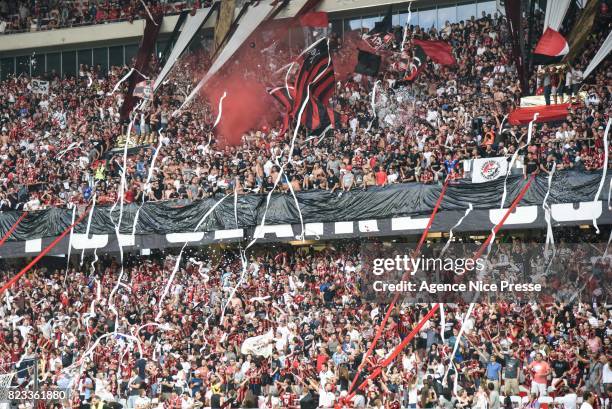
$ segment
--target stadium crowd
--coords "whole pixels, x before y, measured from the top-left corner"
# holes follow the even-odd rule
[[[527,126],[510,126],[505,117],[517,104],[520,88],[510,54],[508,32],[500,16],[488,16],[446,26],[439,31],[412,25],[408,31],[408,45],[411,38],[440,38],[451,42],[458,64],[450,67],[439,66],[430,60],[415,81],[405,82],[390,63],[378,76],[382,83],[377,90],[374,111],[370,103],[374,79],[355,74],[338,83],[333,105],[340,113],[342,126],[318,140],[300,133],[280,187],[286,191],[290,182],[294,190],[327,189],[339,192],[403,182],[436,183],[449,174],[454,178],[463,178],[462,163],[464,159],[511,155],[526,144]],[[108,151],[123,139],[129,125],[119,121],[119,109],[127,80],[113,93],[114,86],[128,71],[128,67],[113,67],[107,72],[98,67],[81,66],[77,77],[61,78],[52,71],[42,78],[51,81],[48,94],[37,92],[26,75],[0,82],[0,209],[32,209],[86,202],[96,191],[101,204],[115,202],[123,159],[123,150]],[[172,116],[195,81],[194,67],[203,62],[202,52],[185,56],[145,110],[136,112],[130,141],[138,147],[129,150],[126,200],[165,200],[175,198],[198,199],[227,189],[242,192],[268,192],[273,185],[273,173],[279,170],[273,158],[284,151],[281,166],[286,160],[291,132],[279,137],[280,120],[243,134],[241,146],[222,146],[223,135],[212,136],[211,126],[218,101],[195,101],[176,118]],[[574,95],[575,102],[564,121],[536,125],[524,168],[532,172],[548,172],[555,161],[557,169],[599,169],[604,165],[603,138],[605,121],[610,112],[611,65],[608,59],[584,82],[580,73],[607,33],[603,28],[591,37],[588,49],[570,69],[565,95]],[[271,47],[277,58],[270,58],[257,74],[269,84],[279,77],[273,74],[292,54]],[[532,81],[533,93],[544,84],[535,75]],[[334,35],[331,42],[336,50],[342,47],[341,39]],[[588,92],[586,99],[575,99],[578,89]],[[161,148],[154,166],[150,163],[161,140]],[[597,22],[609,28],[609,18]],[[153,166],[151,183],[145,183]],[[270,111],[278,109],[270,99]]]
[[[127,256],[124,265],[106,255],[67,267],[37,268],[6,292],[0,307],[0,359],[3,372],[16,372],[13,385],[30,385],[36,364],[41,384],[71,391],[72,407],[101,408],[118,401],[128,408],[273,407],[378,407],[509,408],[505,397],[524,395],[524,407],[538,408],[548,394],[572,409],[581,401],[599,408],[610,407],[612,322],[610,311],[598,304],[478,304],[459,337],[468,306],[445,306],[444,326],[438,313],[396,360],[349,403],[345,401],[353,377],[369,375],[427,311],[428,305],[398,305],[371,357],[363,359],[386,308],[361,300],[359,245],[335,243],[322,250],[259,249],[249,254],[245,270],[238,249],[211,248],[184,254],[173,282],[169,280],[177,258],[157,253],[150,257]],[[122,164],[123,149],[112,150],[129,125],[118,121],[124,83],[113,93],[113,89],[129,68],[82,67],[74,79],[46,73],[50,93],[34,92],[32,79],[23,76],[0,82],[0,210],[28,209],[86,203],[96,192],[99,204],[115,202],[124,167],[127,183],[126,201],[196,199],[227,190],[240,192],[270,192],[278,166],[272,158],[288,149],[291,132],[279,137],[280,121],[246,133],[238,146],[223,146],[211,130],[217,101],[197,101],[175,118],[173,114],[194,82],[193,67],[202,55],[187,55],[145,110],[135,113],[127,165]],[[451,42],[458,65],[444,68],[429,61],[415,81],[405,83],[391,65],[380,74],[381,86],[371,107],[373,79],[354,76],[338,82],[333,104],[341,113],[342,127],[319,139],[299,135],[281,190],[327,189],[341,192],[395,183],[437,183],[447,175],[462,178],[461,159],[511,155],[526,143],[527,126],[509,126],[504,117],[518,102],[519,84],[510,55],[507,27],[499,16],[485,16],[435,30],[411,25],[407,38],[440,38]],[[610,113],[612,68],[607,60],[585,81],[579,74],[598,47],[593,44],[572,68],[566,93],[587,90],[587,98],[576,101],[564,122],[536,125],[524,169],[529,172],[549,172],[554,161],[559,169],[595,170],[603,167],[603,128]],[[270,356],[240,351],[245,339],[273,332]],[[271,83],[282,62],[277,60],[258,73]],[[14,275],[18,266],[3,261],[1,283]],[[607,31],[601,29],[589,41],[600,45]],[[244,279],[233,297],[228,296],[242,275]],[[545,83],[532,78],[533,93]],[[452,363],[449,356],[456,341],[459,348]],[[582,258],[571,252],[564,255],[575,263]],[[334,49],[342,48],[342,39],[334,37]]]
[[[198,408],[202,407],[289,408],[373,407],[380,408],[507,408],[505,397],[522,400],[521,407],[536,408],[549,397],[571,409],[582,399],[599,408],[609,407],[612,396],[612,316],[601,303],[478,303],[471,316],[466,318],[467,305],[445,304],[445,320],[437,313],[389,366],[349,402],[345,400],[352,379],[359,373],[359,384],[374,371],[428,309],[430,304],[403,304],[396,307],[370,357],[363,359],[387,307],[364,300],[360,292],[367,285],[359,255],[359,243],[337,243],[314,247],[259,248],[248,255],[248,268],[243,271],[239,249],[203,249],[185,253],[172,283],[168,283],[177,257],[161,253],[151,257],[128,256],[122,274],[118,258],[102,257],[97,261],[88,256],[80,267],[77,256],[70,268],[58,264],[36,269],[9,291],[0,307],[0,364],[3,372],[16,371],[12,384],[25,386],[32,381],[36,363],[41,387],[71,390],[72,407],[98,408],[98,402],[118,402],[128,408]],[[561,242],[558,255],[561,265],[574,265],[578,284],[587,279],[589,257],[581,257]],[[513,250],[490,258],[493,265],[505,265],[509,256],[513,263],[530,253],[528,242],[513,239]],[[248,350],[241,348],[247,338],[269,334],[268,342]],[[2,270],[2,282],[16,271],[7,264]],[[458,347],[451,365],[451,355],[456,342]],[[532,264],[542,255],[532,252]],[[231,290],[243,278],[232,299]]]
[[[148,0],[144,2],[137,0],[116,0],[112,1],[92,0],[21,0],[17,1],[5,0],[0,0],[0,34],[42,31],[55,29],[123,21],[133,22],[135,19],[144,18],[147,11],[152,12],[160,8],[165,15],[176,14],[183,10],[208,6],[210,2],[183,0],[167,1]]]

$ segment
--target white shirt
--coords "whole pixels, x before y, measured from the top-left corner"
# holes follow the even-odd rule
[[[324,388],[326,385],[329,379],[333,377],[334,376],[333,372],[328,369],[326,372],[322,371],[319,374],[320,383],[322,388]]]
[[[581,406],[580,405],[580,409],[593,409],[593,407],[590,403],[586,402],[583,402]]]
[[[607,384],[612,383],[612,369],[609,362],[603,367],[602,383],[605,384]]]
[[[145,396],[143,397],[140,396],[135,399],[135,407],[136,409],[141,408],[145,408],[151,401],[151,399]]]
[[[335,399],[335,396],[333,392],[326,392],[323,387],[319,391],[319,407],[322,408],[333,408],[334,403]]]
[[[560,397],[555,398],[554,403],[558,403],[563,405],[563,409],[576,409],[577,401],[577,395],[574,393],[570,393]]]
[[[579,84],[581,81],[582,83],[583,76],[583,72],[580,70],[572,70],[572,84]]]
[[[266,177],[270,176],[271,172],[271,170],[274,164],[273,163],[271,160],[268,160],[263,166],[264,173],[266,176]]]

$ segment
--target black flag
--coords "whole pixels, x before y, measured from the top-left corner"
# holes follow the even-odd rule
[[[370,76],[376,76],[379,71],[381,63],[381,56],[362,50],[358,50],[358,60],[357,64],[355,68],[355,72]]]

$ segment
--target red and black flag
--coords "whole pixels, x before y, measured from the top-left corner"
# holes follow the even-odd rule
[[[280,136],[284,135],[288,128],[292,110],[293,110],[293,100],[294,88],[282,86],[283,87],[269,88],[268,87],[267,91],[276,101],[280,103],[283,109],[283,126],[280,132]]]
[[[392,19],[392,6],[389,6],[386,14],[382,20],[374,24],[376,25],[363,36],[370,46],[377,50],[389,50],[393,49],[394,45],[395,36],[393,32]]]
[[[561,34],[549,27],[548,27],[537,44],[533,52],[533,62],[537,65],[546,65],[560,62],[569,51],[569,47],[567,41]]]
[[[427,55],[426,54],[422,47],[418,45],[414,45],[412,48],[412,54],[411,58],[408,63],[408,66],[405,73],[404,80],[408,81],[412,81],[417,78],[420,73],[425,67]]]
[[[153,82],[150,80],[146,80],[140,82],[135,85],[133,93],[133,96],[141,98],[150,98],[152,94],[152,90]]]
[[[328,39],[322,38],[316,42],[303,52],[298,59],[300,67],[294,83],[295,95],[292,112],[293,118],[297,116],[303,104],[307,101],[309,97],[313,97],[327,107],[329,98],[333,95],[335,88],[335,77],[329,47]]]
[[[411,42],[413,42],[414,46],[419,46],[424,52],[428,56],[435,62],[442,65],[456,65],[456,60],[452,53],[452,46],[446,42],[438,40],[423,40],[415,39]]]
[[[293,107],[293,98],[292,94],[294,91],[293,87],[287,88],[283,86],[271,89],[273,88],[268,88],[268,93],[278,101],[281,105],[287,112],[291,112]]]
[[[301,124],[311,131],[322,131],[331,126],[332,129],[337,129],[341,128],[341,118],[339,113],[329,106],[325,106],[319,101],[311,97],[309,102],[307,105],[301,118]]]

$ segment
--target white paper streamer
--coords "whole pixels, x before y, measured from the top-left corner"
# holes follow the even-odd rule
[[[136,72],[140,74],[144,79],[148,80],[149,78],[133,67],[132,67],[127,74],[123,77],[122,77],[120,81],[116,83],[111,92],[106,95],[110,96],[114,94],[118,89],[122,83],[130,77],[133,72]]]
[[[61,159],[68,151],[75,149],[81,146],[82,143],[80,142],[72,142],[67,148],[59,152],[57,156],[57,159]]]
[[[464,215],[458,221],[449,231],[449,237],[447,241],[440,254],[441,257],[446,251],[450,245],[451,242],[454,237],[454,233],[453,230],[458,227],[469,214],[473,209],[473,205],[472,203],[468,203],[468,207],[465,212]]]
[[[443,344],[445,341],[445,335],[444,335],[446,323],[444,305],[444,303],[439,303],[440,305],[440,311],[441,319],[440,326],[441,324],[441,329],[440,334],[441,332],[441,337]]]
[[[532,136],[533,129],[533,125],[539,115],[540,114],[536,112],[533,117],[532,121],[530,121],[528,128],[528,135],[526,145],[522,148],[517,148],[516,152],[514,153],[508,166],[504,181],[503,189],[503,193],[500,205],[500,209],[502,209],[504,205],[506,199],[507,193],[507,179],[511,172],[512,167],[517,159],[519,153],[522,149],[526,148],[528,149]]]
[[[161,149],[162,145],[162,140],[161,131],[159,131],[159,141],[156,149],[152,158],[151,162],[146,181],[144,185],[144,189],[150,189],[150,184],[155,166],[155,163]],[[132,229],[132,237],[134,237],[138,220],[139,220],[139,214],[141,209],[145,202],[145,196],[143,191],[142,200],[135,214]]]
[[[467,311],[460,328],[456,339],[453,348],[452,353],[449,359],[450,362],[452,363],[456,353],[465,328],[465,326],[472,313],[475,303],[470,303]],[[447,377],[450,370],[450,364],[446,371],[443,379],[443,383],[446,383]],[[457,376],[455,376],[455,383],[454,390],[456,390]]]
[[[366,132],[369,132],[373,123],[377,118],[375,102],[376,94],[376,92],[378,85],[381,81],[379,80],[374,83],[374,85],[372,91],[371,108],[372,106],[373,116],[374,118],[370,122],[367,127]]]
[[[133,72],[134,72],[135,68],[131,68],[128,73],[117,82],[110,93],[106,94],[109,96],[113,95],[118,89],[122,83],[130,77]]]
[[[125,192],[126,186],[127,160],[127,154],[129,142],[130,142],[131,130],[137,115],[133,115],[128,126],[124,148],[123,157],[123,168],[121,172],[121,181],[117,199],[109,211],[109,214],[111,221],[114,225],[120,256],[120,272],[116,283],[108,297],[107,303],[109,310],[115,314],[115,331],[117,330],[119,319],[119,314],[114,305],[113,298],[119,287],[124,284],[121,283],[124,273],[123,257],[124,259],[123,248],[120,238],[120,227],[122,222]],[[112,213],[116,206],[118,201],[120,204],[120,210],[118,222],[116,225],[112,217]],[[132,113],[135,113],[146,101],[142,101],[133,109]]]
[[[412,16],[411,8],[412,2],[409,3],[409,4],[407,20],[404,27],[402,43],[400,48],[400,52],[403,52],[405,43],[407,39],[408,29],[409,24],[411,20]]]
[[[213,125],[213,129],[216,128],[216,127],[220,121],[222,116],[222,112],[223,104],[222,106],[223,101],[226,97],[227,96],[227,92],[224,92],[219,101],[218,108],[218,114],[216,119]]]
[[[501,123],[500,124],[499,131],[501,135],[502,132],[504,123],[508,117],[510,115],[506,114],[502,119]]]
[[[158,313],[155,320],[158,321],[163,311],[162,306],[163,301],[167,294],[174,279],[175,275],[178,270],[184,249],[185,249],[189,242],[190,241],[186,241],[180,251],[168,282],[160,298],[158,306]],[[230,195],[225,195],[219,202],[215,203],[203,217],[196,226],[194,230],[196,232],[201,225],[210,215],[218,205],[226,199]],[[218,114],[212,129],[216,128],[221,119],[222,115],[223,100],[226,98],[227,94],[225,91],[219,101]],[[211,144],[212,133],[206,146],[207,147]],[[235,188],[235,204],[237,201],[237,192]],[[236,215],[236,224],[237,222],[237,213]]]
[[[61,372],[64,373],[69,371],[78,365],[82,366],[84,363],[86,358],[88,358],[98,346],[101,340],[107,338],[111,336],[121,336],[127,339],[133,340],[138,347],[139,352],[142,357],[143,353],[141,342],[138,338],[131,335],[126,334],[117,332],[109,332],[97,338],[93,345],[85,352],[79,360],[75,362],[71,365],[61,370]],[[82,373],[81,369],[78,374]]]
[[[175,275],[178,270],[182,256],[183,251],[190,242],[186,241],[182,247],[176,260],[175,265],[162,294],[160,297],[158,304],[158,313],[156,317],[155,321],[158,321],[161,316],[163,312],[162,308],[163,302],[168,293],[174,279]],[[222,199],[217,202],[209,209],[198,223],[194,229],[195,233],[204,222],[213,212],[229,195],[225,195]]]
[[[68,247],[67,257],[66,268],[66,272],[64,277],[63,284],[65,285],[68,273],[69,268],[71,251],[72,245],[73,234],[75,221],[76,211],[76,204],[73,208],[71,224]]]
[[[95,209],[97,194],[97,192],[94,192],[94,194],[92,198],[92,207],[88,216],[88,220],[86,228],[86,233],[85,231],[86,238],[89,238],[90,229],[93,215]],[[84,256],[85,249],[82,249],[81,255],[80,266],[84,265],[83,264]]]
[[[270,199],[272,194],[276,189],[283,176],[285,168],[288,164],[293,162],[292,155],[297,137],[298,132],[301,122],[301,118],[309,100],[310,92],[310,85],[319,80],[321,76],[325,73],[325,69],[308,84],[306,97],[299,110],[294,131],[288,152],[288,160],[286,164],[282,166],[271,190],[267,195],[266,200],[266,206],[262,217],[262,221],[259,227],[264,228],[265,222],[269,208]],[[227,307],[233,298],[237,290],[242,283],[247,271],[247,266],[246,251],[255,244],[258,238],[254,237],[253,239],[240,254],[243,267],[240,278],[237,283],[232,289],[228,298],[222,310],[221,319],[222,323],[224,316]],[[306,53],[321,41],[326,41],[329,48],[329,39],[321,39],[314,43],[300,54],[301,55]],[[296,203],[302,225],[302,232],[300,236],[304,237],[304,229],[303,220],[299,203]],[[279,164],[279,159],[282,154],[282,150],[279,156],[275,156],[275,162]],[[331,55],[329,56],[326,68],[331,64]],[[291,192],[293,187],[289,186]]]
[[[267,300],[271,298],[271,297],[269,294],[268,296],[258,297],[253,297],[249,299],[249,302],[262,302]]]
[[[288,81],[289,75],[295,63],[296,62],[293,62],[288,65],[289,66],[285,75],[285,87],[288,95],[290,99],[293,99],[291,95],[290,88]]]
[[[158,24],[154,19],[149,9],[146,4],[145,4],[143,0],[140,0],[141,3],[145,9],[152,23],[156,26],[158,26]]]
[[[602,190],[605,183],[607,173],[609,156],[609,147],[608,136],[611,124],[612,124],[612,118],[610,118],[607,123],[604,136],[604,164],[603,168],[602,177],[596,194],[593,200],[593,204],[596,205]],[[600,230],[597,224],[596,218],[593,216],[593,225],[596,229],[596,233],[599,234]]]
[[[215,129],[219,122],[220,122],[222,114],[222,103],[228,93],[224,92],[219,101],[218,110],[218,114],[216,119],[213,125],[212,129]],[[210,144],[212,140],[212,132],[211,132],[207,143],[204,148],[204,151],[206,151],[210,145]]]
[[[545,197],[544,197],[542,206],[545,213],[545,218],[547,225],[547,233],[545,245],[545,253],[548,254],[549,245],[552,245],[553,253],[555,252],[554,234],[553,233],[551,219],[551,210],[550,206],[547,202],[548,198],[550,194],[552,179],[556,169],[556,162],[553,162],[553,166],[548,176],[548,188]]]

